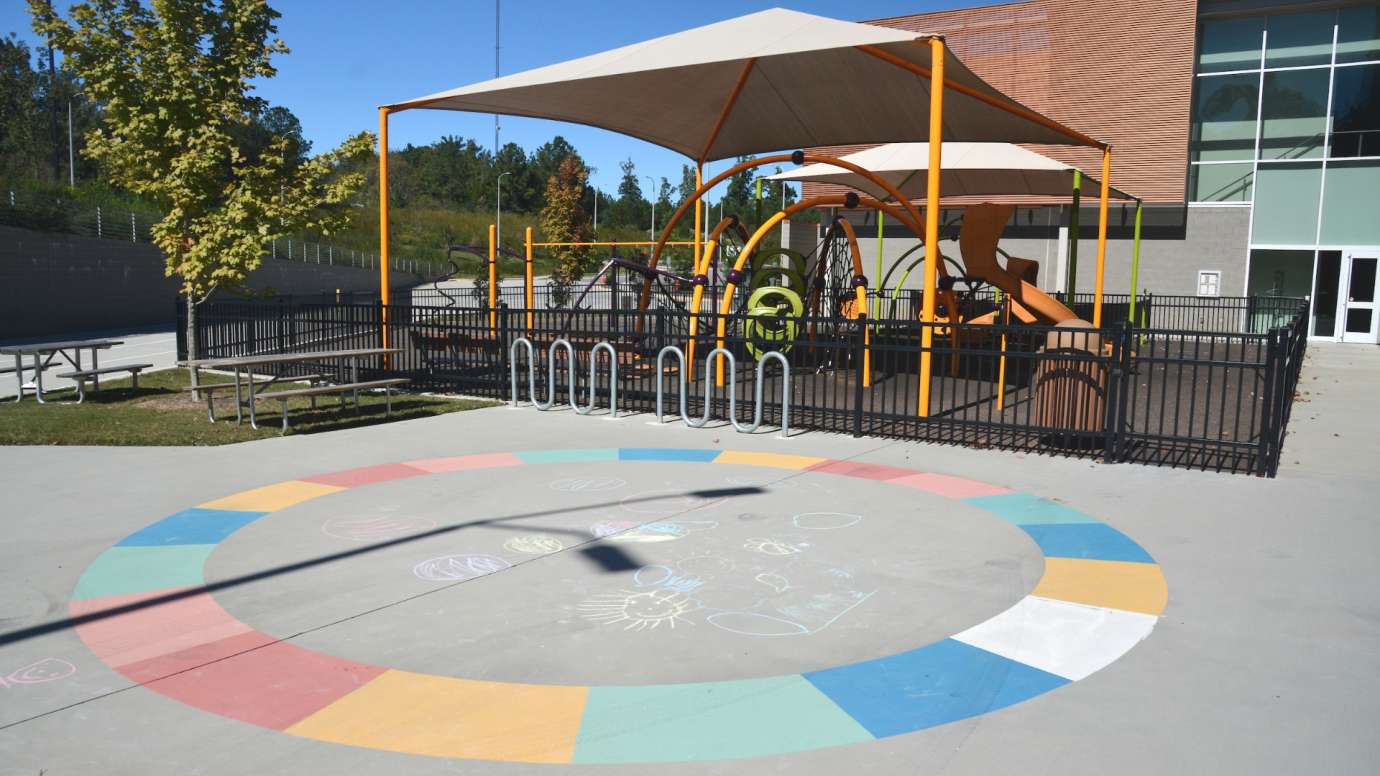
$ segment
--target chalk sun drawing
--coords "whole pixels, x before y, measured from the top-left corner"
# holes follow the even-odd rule
[[[321,531],[331,537],[349,541],[366,543],[386,540],[429,530],[436,527],[437,523],[429,518],[417,516],[379,516],[375,517],[339,517],[329,519],[322,524]]]
[[[455,581],[479,577],[512,567],[509,562],[496,556],[481,554],[457,554],[430,559],[417,564],[413,569],[413,574],[422,580],[440,582]]]
[[[771,538],[764,538],[748,538],[744,543],[744,549],[766,555],[773,556],[785,556],[803,552],[809,545],[805,543],[794,544]]]
[[[594,477],[567,477],[552,481],[548,487],[552,490],[564,492],[600,492],[618,489],[626,486],[627,482],[621,478],[609,477],[598,478]]]
[[[621,591],[617,593],[597,595],[578,605],[577,609],[585,619],[610,625],[623,624],[625,631],[654,630],[666,624],[671,630],[679,623],[691,623],[684,616],[694,608],[694,603],[686,596],[677,592],[659,589],[650,591]]]
[[[794,524],[797,528],[812,530],[831,530],[850,527],[862,521],[862,516],[854,514],[830,512],[813,512],[795,515],[792,519]]]
[[[504,542],[503,547],[509,551],[534,555],[541,555],[554,553],[563,549],[565,545],[558,539],[547,535],[533,534],[513,537]]]
[[[65,660],[54,658],[46,658],[18,669],[4,676],[0,676],[0,688],[9,687],[15,685],[24,685],[45,683],[65,678],[76,672],[76,667],[71,663]]]

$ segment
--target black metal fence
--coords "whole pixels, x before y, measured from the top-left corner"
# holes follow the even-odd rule
[[[656,412],[661,385],[660,410],[673,418],[680,412],[679,385],[685,379],[687,414],[725,419],[732,410],[743,424],[759,413],[767,425],[779,424],[787,396],[791,428],[1017,450],[1272,476],[1277,468],[1306,341],[1307,303],[1295,300],[1288,322],[1263,332],[1207,332],[1116,323],[1100,329],[1028,326],[922,324],[913,319],[774,318],[705,314],[693,318],[686,311],[662,306],[639,315],[634,305],[593,309],[536,309],[284,300],[212,301],[197,308],[200,357],[379,346],[386,318],[391,344],[404,350],[372,372],[409,378],[415,388],[509,400],[512,369],[517,370],[519,400],[555,398],[560,407],[573,401],[607,407],[612,391],[607,356],[600,356],[592,379],[589,362],[595,344],[608,341],[616,350],[618,411]],[[920,361],[927,354],[933,369],[925,415],[920,414]],[[790,365],[789,377],[771,360],[757,382],[757,359],[767,350],[781,351]],[[656,355],[671,344],[685,351],[689,364],[670,357],[659,370]],[[531,341],[535,357],[514,343],[521,337]],[[574,353],[552,345],[559,339],[569,340]],[[720,344],[733,358],[709,355]]]

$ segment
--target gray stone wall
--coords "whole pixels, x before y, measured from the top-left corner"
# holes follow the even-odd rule
[[[162,252],[150,244],[46,233],[0,226],[0,340],[23,337],[58,335],[67,332],[174,324],[175,279],[165,277]],[[257,290],[271,290],[285,294],[312,294],[336,291],[376,291],[379,282],[377,270],[267,259],[251,276],[247,285]],[[419,277],[394,271],[390,279],[394,289],[403,290],[419,284]]]

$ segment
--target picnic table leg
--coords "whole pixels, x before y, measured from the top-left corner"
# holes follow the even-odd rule
[[[97,355],[98,349],[93,347],[91,350],[92,370],[98,370],[98,359]],[[92,374],[93,391],[99,391],[99,374]],[[81,369],[80,365],[81,357],[79,347],[77,353],[78,370]]]
[[[16,384],[17,390],[15,402],[21,401],[23,396],[24,388],[22,361],[22,356],[18,353],[14,353],[15,374],[17,382]]]
[[[34,353],[33,358],[35,377],[35,394],[37,401],[41,404],[45,403],[43,396],[42,373],[45,365],[40,365],[40,357],[38,353]]]
[[[252,371],[249,372],[245,387],[247,392],[251,427],[256,430],[258,429],[257,422],[254,392],[255,386]],[[284,412],[286,412],[286,404],[284,404]]]
[[[242,423],[242,410],[243,402],[240,381],[240,370],[238,366],[233,367],[235,387],[236,423],[238,425]]]
[[[289,426],[288,415],[288,403],[286,399],[280,400],[282,419],[282,429],[281,434],[284,436]]]

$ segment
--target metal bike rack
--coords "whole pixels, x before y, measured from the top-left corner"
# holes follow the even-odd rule
[[[750,426],[741,425],[736,418],[736,360],[731,352],[723,348],[716,348],[707,354],[705,362],[705,398],[703,416],[697,419],[689,417],[687,403],[686,360],[683,352],[677,346],[666,346],[657,355],[656,417],[658,423],[663,422],[664,375],[663,366],[665,356],[669,353],[676,355],[680,367],[677,374],[680,414],[684,423],[693,428],[702,428],[710,420],[712,394],[711,369],[714,355],[725,355],[729,362],[729,419],[734,429],[740,433],[753,433],[759,429],[763,420],[763,383],[766,361],[774,359],[781,363],[783,371],[782,415],[781,438],[789,438],[790,367],[786,358],[778,351],[765,352],[757,363],[754,396],[754,419]]]
[[[591,349],[589,399],[589,405],[582,408],[576,398],[575,375],[576,352],[573,345],[565,338],[559,338],[551,343],[548,349],[548,389],[546,402],[542,402],[538,398],[535,382],[536,365],[535,350],[530,340],[519,336],[510,347],[510,391],[512,407],[518,407],[517,350],[519,346],[525,347],[528,355],[528,371],[529,393],[533,406],[540,411],[548,411],[555,403],[555,366],[554,359],[557,348],[563,348],[567,355],[568,404],[577,414],[588,415],[596,406],[595,384],[597,377],[597,355],[602,350],[609,354],[610,366],[610,418],[617,418],[617,352],[610,343],[600,342]]]

